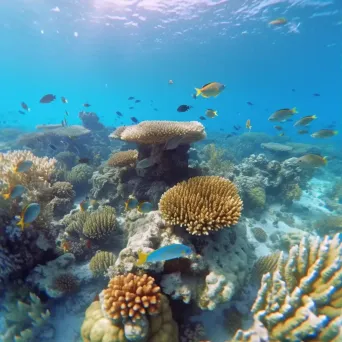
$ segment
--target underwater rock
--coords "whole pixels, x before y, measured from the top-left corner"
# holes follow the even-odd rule
[[[83,126],[87,129],[93,131],[103,130],[105,128],[103,124],[99,122],[99,118],[97,114],[93,112],[89,112],[81,111],[83,112],[79,112],[79,117],[82,121]]]

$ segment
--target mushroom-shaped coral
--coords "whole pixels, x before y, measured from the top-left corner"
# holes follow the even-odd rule
[[[237,189],[233,183],[224,178],[216,176],[200,176],[191,178],[187,181],[180,182],[163,194],[159,203],[159,208],[166,222],[173,225],[185,226],[187,231],[193,235],[207,235],[211,232],[236,224],[240,217],[243,204],[238,194]]]
[[[303,238],[299,246],[291,247],[288,258],[281,253],[276,270],[271,276],[270,272],[263,276],[262,283],[252,309],[254,316],[254,325],[249,331],[238,331],[233,341],[270,341],[310,341],[335,342],[342,341],[342,244],[338,234],[331,238],[326,236],[323,241],[318,238],[312,239]]]
[[[138,158],[138,151],[136,150],[126,150],[128,151],[123,151],[117,152],[111,155],[107,163],[109,165],[107,166],[115,167],[134,166]]]
[[[164,144],[173,138],[178,137],[181,139],[181,144],[189,144],[201,140],[206,137],[205,128],[200,122],[194,121],[188,122],[166,121],[144,121],[136,125],[127,126],[116,129],[109,137],[112,138],[119,139],[130,142],[134,142],[142,144]]]
[[[103,291],[103,308],[105,315],[114,320],[125,322],[130,319],[133,322],[140,319],[147,314],[151,315],[155,315],[159,313],[161,292],[159,286],[155,284],[154,278],[145,274],[140,276],[129,273],[130,274],[117,276],[111,279],[108,285],[108,288]]]
[[[84,235],[89,238],[98,240],[108,236],[114,232],[117,227],[117,223],[116,218],[115,209],[109,206],[106,206],[94,212],[89,215],[84,223],[83,232]]]
[[[107,271],[110,266],[114,265],[116,259],[114,254],[109,252],[103,251],[98,251],[92,258],[90,261],[89,266],[90,269],[95,276],[99,276],[103,275]]]

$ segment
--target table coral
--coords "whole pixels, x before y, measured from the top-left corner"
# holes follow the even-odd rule
[[[200,176],[191,178],[187,181],[179,183],[164,193],[159,202],[159,208],[163,217],[169,224],[176,225],[185,226],[187,231],[193,235],[207,235],[211,232],[236,224],[240,218],[242,207],[242,202],[238,194],[237,189],[233,183],[221,177],[213,176]]]
[[[327,236],[322,240],[318,237],[311,239],[303,238],[298,246],[291,247],[288,258],[281,253],[277,268],[273,275],[268,273],[263,277],[261,286],[251,311],[254,315],[254,324],[250,330],[246,331],[239,330],[232,341],[254,341],[265,340],[286,341],[309,341],[334,342],[341,341],[342,336],[342,245],[338,234],[331,238]]]

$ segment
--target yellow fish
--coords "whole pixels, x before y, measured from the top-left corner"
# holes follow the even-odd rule
[[[319,130],[319,131],[312,134],[311,133],[311,137],[316,138],[327,138],[332,137],[338,134],[338,130],[324,129]]]
[[[212,109],[207,109],[205,115],[210,118],[214,118],[214,117],[218,116],[218,112]]]
[[[298,162],[304,166],[314,167],[318,167],[325,166],[327,163],[327,157],[323,157],[319,155],[313,154],[308,154],[298,158]]]
[[[30,223],[32,223],[38,216],[40,212],[40,205],[37,203],[31,203],[24,208],[20,216],[20,220],[17,224],[22,230]]]
[[[201,95],[202,97],[206,98],[215,97],[219,95],[225,88],[225,85],[222,84],[217,82],[212,82],[207,84],[206,84],[200,88],[195,88],[196,92],[195,98],[196,96],[196,98]]]
[[[246,127],[250,132],[252,128],[250,119],[249,118],[246,122]]]

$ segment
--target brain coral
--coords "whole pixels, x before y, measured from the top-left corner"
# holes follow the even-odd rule
[[[107,162],[108,166],[115,167],[119,167],[135,165],[136,162],[138,158],[138,151],[136,150],[129,150],[125,151],[122,151],[112,154]]]
[[[306,341],[335,342],[342,340],[342,244],[338,234],[331,238],[327,236],[322,241],[319,237],[311,239],[303,238],[299,246],[295,246],[290,249],[288,258],[281,253],[276,269],[272,276],[269,272],[263,276],[261,286],[251,311],[254,315],[254,326],[248,331],[238,331],[233,341]]]
[[[103,251],[98,251],[92,258],[90,261],[89,267],[92,272],[95,276],[99,276],[104,275],[104,274],[110,266],[114,265],[116,259],[114,254],[109,252]]]
[[[67,173],[67,181],[71,183],[75,186],[87,184],[90,179],[92,175],[93,171],[91,167],[85,164],[80,164],[73,167],[70,172]]]
[[[229,226],[236,224],[240,217],[243,204],[238,194],[237,189],[233,183],[224,178],[216,176],[200,176],[191,178],[187,181],[179,183],[164,193],[161,198],[159,204],[159,208],[165,221],[170,224],[175,225],[185,226],[187,231],[193,235],[207,235],[212,231],[216,231]]]
[[[83,229],[83,234],[87,237],[91,239],[101,239],[111,234],[116,229],[117,225],[115,209],[109,206],[106,206],[94,212],[89,215],[86,219]]]
[[[124,321],[130,319],[134,322],[147,314],[152,315],[158,314],[160,307],[160,302],[161,294],[160,287],[155,284],[155,279],[147,275],[140,276],[129,273],[130,274],[117,276],[111,279],[108,285],[108,288],[103,291],[103,308],[106,315],[115,321]]]
[[[110,137],[120,139],[125,141],[134,142],[142,144],[164,144],[172,138],[177,137],[182,138],[182,144],[188,144],[202,139],[206,137],[205,128],[200,122],[194,121],[188,122],[166,121],[145,121],[136,125],[120,127],[111,134]]]

